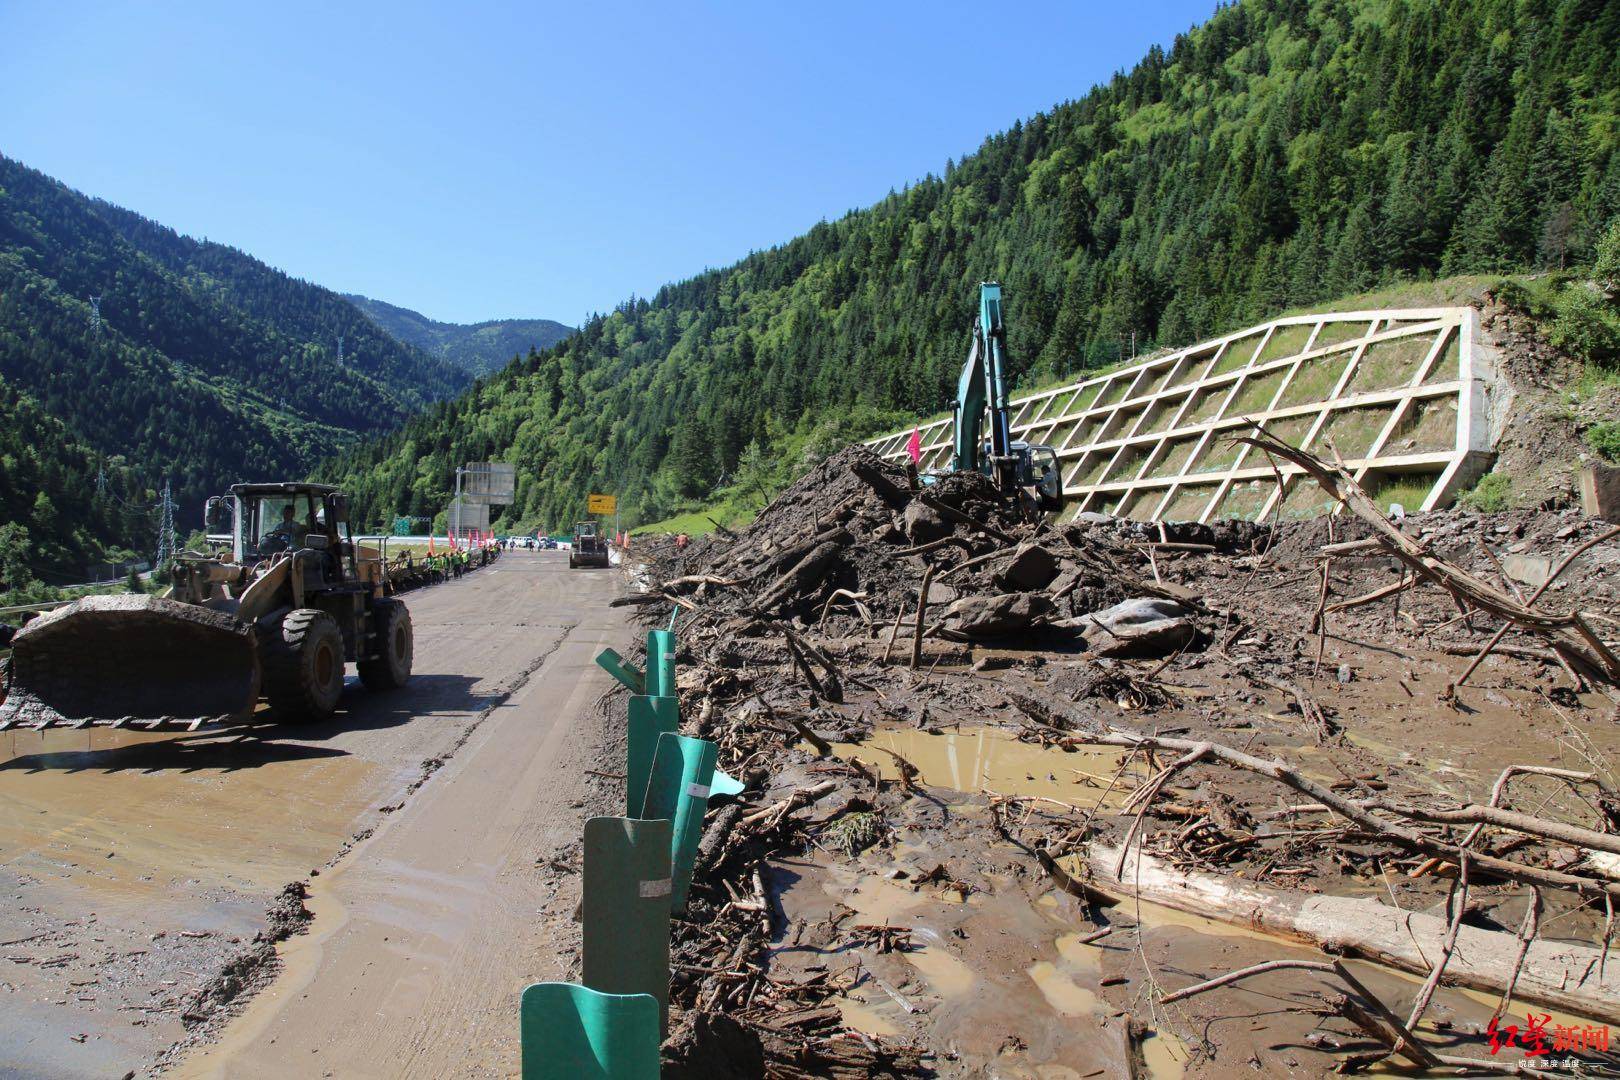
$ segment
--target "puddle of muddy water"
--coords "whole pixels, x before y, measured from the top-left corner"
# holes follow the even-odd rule
[[[1082,748],[1072,751],[1020,742],[1006,729],[975,726],[934,734],[918,729],[879,729],[864,743],[838,743],[833,746],[834,753],[843,758],[857,757],[880,772],[885,779],[900,779],[900,766],[884,749],[903,757],[921,772],[920,782],[929,787],[972,793],[987,791],[1000,796],[1018,796],[1053,799],[1086,810],[1100,803],[1126,751],[1113,747]],[[1122,779],[1108,794],[1108,803],[1118,805],[1136,784]]]
[[[1163,952],[1156,964],[1169,965],[1190,981],[1195,972],[1214,974],[1258,961],[1291,958],[1322,959],[1327,955],[1303,945],[1235,924],[1147,902],[1126,901],[1116,911],[1139,922],[1150,952]],[[1463,987],[1443,986],[1435,993],[1430,1009],[1419,1028],[1443,1049],[1476,1055],[1483,1030],[1499,999],[1495,995]],[[1424,978],[1363,959],[1341,958],[1349,970],[1377,996],[1402,1016],[1408,1011]],[[1186,1043],[1172,1030],[1162,1026],[1144,1038],[1141,1047],[1148,1074],[1160,1080],[1177,1080],[1192,1057]],[[1056,946],[1065,964],[1096,970],[1103,949],[1124,946],[1135,932],[1128,925],[1094,945],[1080,944],[1076,932],[1057,937]],[[1263,995],[1274,1002],[1282,986],[1337,992],[1338,984],[1296,975],[1262,976],[1245,984],[1239,992]],[[1597,1022],[1553,1009],[1515,1003],[1508,1019],[1522,1023],[1526,1011],[1551,1018],[1549,1024],[1582,1029]],[[1036,899],[1035,906],[1059,918],[1071,918],[1075,911],[1073,899],[1053,890]],[[1045,985],[1041,986],[1055,1009],[1059,1006]],[[1379,1071],[1402,1072],[1396,1067]]]
[[[147,891],[184,881],[194,888],[273,889],[323,863],[351,829],[353,818],[369,804],[377,767],[352,756],[311,747],[264,741],[229,732],[155,733],[105,729],[8,731],[0,742],[0,768],[6,797],[0,801],[0,846],[11,869],[51,880],[93,879],[100,889]]]
[[[1099,1000],[1094,992],[1080,986],[1068,975],[1051,962],[1041,960],[1027,969],[1029,975],[1054,1011],[1065,1017],[1082,1017],[1095,1015],[1099,1008]]]
[[[849,1027],[876,1037],[898,1038],[901,1033],[900,1027],[883,1011],[878,1003],[849,997],[836,999],[843,1022]]]

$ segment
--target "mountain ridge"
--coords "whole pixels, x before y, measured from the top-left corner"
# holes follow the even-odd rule
[[[1240,0],[1079,98],[1013,125],[937,175],[774,247],[619,305],[546,353],[511,366],[328,469],[353,490],[362,513],[435,513],[458,462],[497,459],[518,465],[518,497],[503,522],[555,526],[580,513],[588,491],[616,491],[627,521],[659,519],[699,501],[739,471],[747,450],[788,446],[787,432],[895,410],[925,416],[947,405],[966,346],[976,283],[1003,282],[1013,378],[1061,378],[1115,358],[1127,340],[1141,348],[1189,342],[1263,320],[1275,312],[1404,280],[1582,265],[1620,210],[1620,7],[1591,0]]]
[[[489,374],[531,351],[544,351],[574,332],[574,328],[553,320],[540,318],[499,318],[470,323],[451,323],[433,319],[409,308],[357,294],[345,293],[344,297],[383,330],[402,342],[451,361],[477,375]]]
[[[0,154],[0,383],[31,409],[52,417],[104,467],[109,461],[120,499],[145,505],[171,480],[185,533],[204,497],[241,480],[304,478],[319,463],[366,437],[379,435],[471,383],[472,374],[440,358],[397,342],[336,293],[289,275],[227,245],[193,239],[130,211],[90,196]],[[89,522],[105,519],[84,506],[57,506],[66,519]],[[51,497],[82,504],[91,493],[70,486]],[[144,547],[150,537],[117,535],[105,541]],[[344,363],[336,362],[338,337],[344,338]]]

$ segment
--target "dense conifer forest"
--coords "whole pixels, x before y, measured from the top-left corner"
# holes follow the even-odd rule
[[[125,531],[92,504],[96,476],[105,469],[131,501],[148,504],[169,480],[187,526],[195,524],[203,497],[239,480],[301,478],[317,463],[364,437],[389,431],[431,401],[463,389],[472,377],[461,366],[395,341],[339,295],[281,273],[231,247],[190,239],[136,214],[85,196],[15,161],[0,156],[0,409],[0,522],[31,528],[34,565],[72,574],[92,553],[83,539],[150,546],[156,524]],[[36,478],[66,529],[52,540],[33,514],[28,476]],[[90,300],[100,296],[98,328]],[[344,363],[336,361],[339,336],[344,342]]]
[[[1594,0],[1242,0],[1087,94],[989,137],[976,153],[866,209],[817,225],[799,238],[621,305],[562,342],[490,377],[329,470],[356,491],[362,510],[380,520],[392,513],[432,514],[443,508],[455,463],[498,458],[519,465],[519,497],[506,522],[558,526],[581,513],[588,490],[617,491],[632,520],[659,518],[705,497],[744,467],[832,417],[847,428],[946,407],[964,353],[976,282],[994,277],[1005,283],[1013,360],[1023,381],[1059,376],[1117,358],[1123,344],[1180,344],[1297,306],[1393,282],[1469,272],[1560,270],[1588,264],[1620,205],[1620,5]]]

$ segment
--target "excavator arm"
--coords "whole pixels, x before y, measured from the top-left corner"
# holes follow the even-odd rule
[[[1061,478],[1052,448],[1012,442],[1005,371],[1007,353],[1000,284],[986,281],[980,285],[979,315],[975,321],[969,355],[960,375],[955,409],[953,470],[979,472],[992,478],[1001,491],[1011,494],[1026,490],[1039,510],[1053,512],[1063,508]],[[989,438],[983,433],[988,416]]]
[[[1008,456],[1011,440],[1004,370],[1006,349],[1001,307],[1001,290],[998,282],[981,283],[979,313],[974,325],[969,357],[961,372],[955,409],[955,435],[953,468],[957,471],[992,471],[986,466]],[[983,423],[988,408],[990,431],[989,448],[990,462],[984,460]]]

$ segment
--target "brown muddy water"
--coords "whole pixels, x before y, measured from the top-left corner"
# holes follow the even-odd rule
[[[899,780],[902,768],[891,754],[897,754],[919,770],[922,785],[967,794],[983,792],[1004,797],[1022,796],[1049,799],[1087,809],[1103,804],[1116,805],[1139,782],[1140,768],[1129,769],[1116,783],[1115,776],[1127,752],[1116,747],[1084,747],[1066,753],[1019,741],[1011,730],[985,726],[966,726],[937,733],[916,729],[879,729],[864,743],[834,743],[833,752],[844,759],[855,758],[878,769],[884,780]]]
[[[1343,990],[1309,972],[1278,972],[1166,1007],[1156,1004],[1157,995],[1251,963],[1284,958],[1322,959],[1322,953],[1240,926],[1143,902],[1101,910],[1056,889],[1023,853],[990,830],[985,795],[1048,800],[1084,812],[1100,803],[1110,811],[1143,779],[1140,765],[1109,789],[1123,757],[1111,747],[1077,753],[1019,743],[1007,729],[966,727],[941,733],[880,727],[864,744],[836,744],[834,752],[899,778],[892,751],[917,767],[927,791],[889,816],[890,838],[850,859],[826,850],[809,859],[777,863],[777,891],[790,927],[774,958],[786,971],[827,969],[846,990],[840,1004],[845,1020],[860,1031],[933,1049],[943,1074],[1049,1078],[1139,1075],[1169,1080],[1192,1077],[1328,1075],[1346,1052],[1373,1047],[1343,1020],[1316,1015],[1324,999]],[[1422,1027],[1438,1049],[1486,1057],[1485,1026],[1497,1002],[1489,995],[1444,987],[1435,997]],[[1401,1015],[1409,1009],[1422,979],[1360,960],[1349,962],[1357,977]],[[907,941],[891,952],[847,943],[853,926],[888,926],[908,931]],[[1114,929],[1092,944],[1080,940],[1103,925]],[[1585,1026],[1580,1018],[1554,1015],[1551,1022]]]
[[[5,896],[0,994],[7,1016],[0,1024],[0,1058],[26,1075],[122,1075],[128,1064],[185,1035],[178,1005],[248,943],[263,924],[267,897],[326,863],[350,836],[355,818],[372,805],[390,772],[359,757],[308,746],[275,743],[230,730],[192,733],[54,729],[0,733],[0,896]]]

